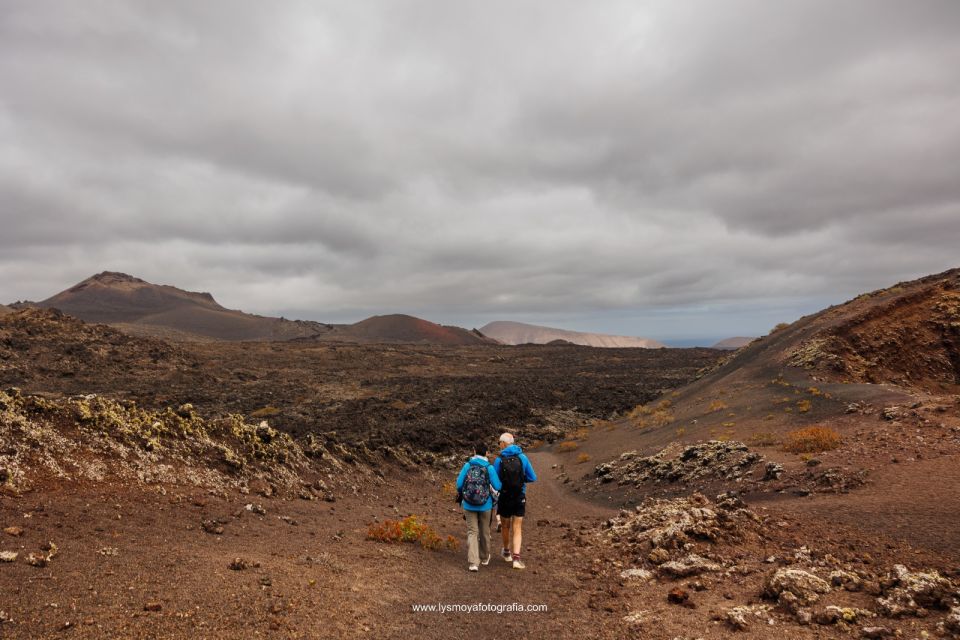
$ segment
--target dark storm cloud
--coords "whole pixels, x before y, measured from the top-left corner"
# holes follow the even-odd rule
[[[340,321],[384,311],[406,311],[473,326],[498,317],[569,323],[574,328],[652,335],[757,333],[777,320],[880,286],[953,266],[960,237],[960,38],[960,3],[925,1],[548,2],[455,3],[420,0],[363,3],[283,2],[8,2],[0,13],[0,269],[6,298],[43,298],[102,268],[126,270],[147,279],[215,293],[227,306]]]

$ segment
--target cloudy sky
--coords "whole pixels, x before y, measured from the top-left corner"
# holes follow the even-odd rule
[[[499,1],[397,0],[343,2],[0,0],[0,300],[42,299],[100,270],[121,270],[155,282],[212,292],[223,305],[255,312],[340,322],[396,310],[468,327],[503,318],[663,339],[762,334],[775,324],[873,289],[960,264],[960,1],[828,0]]]

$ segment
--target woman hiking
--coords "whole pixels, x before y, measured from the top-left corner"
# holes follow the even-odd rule
[[[461,500],[467,526],[467,549],[468,569],[475,572],[479,570],[479,565],[488,565],[491,557],[490,548],[490,512],[493,506],[492,491],[500,491],[501,483],[495,470],[486,457],[487,445],[479,442],[475,447],[475,455],[465,463],[457,479],[458,496]]]

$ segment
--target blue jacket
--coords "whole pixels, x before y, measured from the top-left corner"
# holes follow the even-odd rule
[[[519,456],[523,466],[524,475],[526,483],[535,482],[537,477],[531,464],[528,459],[519,446],[514,444],[507,447],[502,450],[500,455],[495,461],[493,465],[494,470],[499,474],[501,467],[501,460],[505,457]],[[525,492],[525,483],[521,491]]]
[[[456,486],[458,492],[462,490],[467,473],[471,466],[482,466],[486,467],[490,484],[494,491],[500,491],[501,487],[501,482],[496,472],[485,456],[476,455],[471,458],[463,467],[458,476]],[[470,504],[465,500],[461,502],[464,510],[471,511],[487,511],[493,508],[493,500],[491,495],[484,504],[479,506]]]

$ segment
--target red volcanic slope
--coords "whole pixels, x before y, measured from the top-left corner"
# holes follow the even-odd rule
[[[375,343],[422,343],[455,346],[482,344],[496,344],[497,342],[475,331],[471,331],[458,327],[441,325],[405,314],[393,314],[371,317],[352,325],[336,329],[316,338],[322,340]]]

